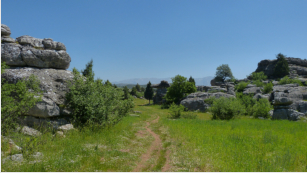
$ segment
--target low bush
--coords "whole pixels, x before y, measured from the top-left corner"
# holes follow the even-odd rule
[[[169,118],[176,119],[181,117],[182,113],[183,112],[185,107],[182,105],[177,105],[174,103],[172,103],[169,108],[170,114]]]
[[[249,83],[250,82],[241,82],[239,83],[235,86],[235,90],[238,92],[243,92],[243,91],[247,86]]]
[[[188,112],[184,112],[181,116],[182,118],[187,119],[196,119],[197,115],[198,114],[189,111]]]
[[[270,103],[267,99],[263,98],[260,99],[256,102],[252,108],[252,116],[255,118],[261,117],[265,118],[269,118],[270,116],[269,117],[269,112],[272,108],[273,109]]]
[[[259,72],[254,72],[252,73],[248,76],[247,77],[252,80],[257,80],[262,81],[267,79],[267,77],[264,73],[263,71]]]
[[[302,82],[298,79],[292,79],[287,76],[286,76],[282,78],[281,78],[279,82],[279,84],[283,85],[284,84],[295,84],[296,83],[300,85],[301,86],[303,86]]]
[[[263,87],[265,84],[260,80],[254,80],[252,83],[256,85],[258,87]]]
[[[93,80],[93,78],[87,78],[81,75],[79,71],[74,68],[73,71],[74,77],[73,82],[69,85],[70,91],[66,94],[67,106],[73,110],[73,115],[75,119],[76,125],[82,125],[86,124],[95,123],[103,125],[108,125],[113,124],[119,121],[122,117],[126,115],[130,109],[134,106],[132,97],[129,95],[124,96],[128,98],[123,98],[124,92],[121,89],[106,85],[103,84],[102,80]]]
[[[270,83],[265,84],[263,90],[263,91],[265,94],[269,93],[273,91],[273,85],[270,81]]]
[[[211,96],[211,97],[208,98],[204,100],[204,102],[210,105],[213,104],[213,103],[216,98]]]
[[[256,102],[256,101],[257,100],[253,99],[253,95],[252,94],[248,95],[246,95],[242,93],[237,92],[236,95],[236,97],[245,108],[246,112],[245,110],[245,115],[251,115],[253,110],[252,109]]]
[[[216,119],[225,120],[229,120],[235,118],[236,116],[243,115],[245,112],[244,106],[242,105],[240,101],[234,98],[229,98],[221,97],[219,98],[214,100],[214,101],[209,110],[212,114],[212,118],[210,118],[214,120]]]

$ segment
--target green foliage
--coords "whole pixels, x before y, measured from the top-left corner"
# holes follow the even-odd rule
[[[195,83],[194,77],[193,79],[191,75],[188,81],[192,83],[196,86],[196,81]]]
[[[235,90],[238,92],[243,92],[243,91],[247,86],[249,83],[250,82],[243,82],[243,81],[239,83],[235,86]]]
[[[259,72],[255,72],[251,73],[248,77],[249,78],[252,80],[258,80],[262,81],[267,79],[267,77],[264,73],[263,71]]]
[[[131,90],[130,94],[134,96],[138,95],[137,94],[137,90],[136,87],[133,87]]]
[[[234,77],[230,68],[228,65],[229,64],[224,64],[220,65],[219,68],[218,66],[216,70],[217,70],[216,72],[215,79],[219,81],[225,81],[225,79],[230,78],[230,79],[234,78]]]
[[[300,85],[301,86],[303,86],[302,82],[298,79],[292,79],[287,76],[283,77],[281,80],[280,78],[279,84],[283,85],[284,84],[295,84],[296,83]]]
[[[169,112],[170,114],[169,118],[175,119],[180,118],[181,114],[182,116],[182,112],[183,112],[185,107],[182,105],[177,105],[174,103],[172,103],[169,108]]]
[[[112,84],[108,79],[105,83],[105,85],[113,86],[112,85]]]
[[[1,129],[3,134],[7,134],[10,130],[15,128],[17,124],[17,117],[27,113],[31,107],[33,107],[37,102],[41,101],[42,93],[39,87],[40,82],[33,74],[27,79],[20,80],[15,84],[9,84],[3,77],[1,83],[2,83],[1,88]],[[7,67],[3,61],[1,64],[1,74],[3,73],[5,68]]]
[[[253,109],[252,109],[256,102],[257,102],[256,99],[253,99],[253,95],[252,94],[248,95],[242,94],[244,93],[237,92],[236,95],[236,97],[244,107],[246,111],[245,110],[245,115],[252,115],[253,111]]]
[[[211,97],[208,98],[203,101],[206,103],[212,105],[214,101],[216,98],[211,96]]]
[[[137,91],[139,91],[140,93],[141,89],[141,86],[137,83],[135,87]]]
[[[275,57],[277,58],[277,62],[274,69],[274,75],[277,77],[283,77],[289,74],[289,66],[287,61],[286,58],[285,60],[286,56],[280,53]]]
[[[123,89],[124,95],[124,100],[126,100],[130,98],[129,95],[129,90],[126,85]]]
[[[83,74],[90,74],[82,76],[78,70],[74,68],[73,71],[74,77],[73,82],[69,85],[70,91],[66,95],[67,104],[73,111],[73,115],[78,126],[79,125],[90,124],[92,123],[106,125],[111,125],[119,121],[122,117],[126,115],[129,110],[134,106],[132,98],[128,96],[127,98],[123,100],[122,97],[124,94],[121,89],[117,89],[109,85],[104,85],[101,80],[94,80],[94,74],[91,70],[87,70],[83,71]],[[92,66],[92,60],[87,66],[87,67]],[[83,76],[88,76],[92,80],[89,80]]]
[[[115,88],[118,88],[116,84],[113,84],[114,89]]]
[[[151,82],[149,81],[146,88],[144,93],[144,97],[149,100],[149,105],[150,103],[150,101],[153,97],[154,92],[152,87],[151,86]]]
[[[95,75],[93,71],[93,60],[90,61],[90,62],[86,64],[86,68],[83,70],[81,70],[82,75],[86,77],[88,81],[89,80],[94,81],[94,75]]]
[[[269,111],[273,109],[273,108],[268,100],[264,98],[259,99],[257,102],[256,102],[252,108],[252,113],[251,115],[255,118],[261,117],[265,118],[269,118],[270,117],[269,115]]]
[[[188,82],[186,78],[182,76],[178,75],[173,78],[172,79],[172,83],[171,85],[167,90],[166,96],[165,96],[167,104],[176,103],[177,103],[184,97],[188,94],[195,92],[197,90],[194,84],[190,82]]]
[[[266,84],[265,85],[263,89],[263,92],[266,94],[272,92],[273,90],[273,86],[272,82],[270,82]]]
[[[258,87],[263,87],[264,85],[264,83],[260,80],[254,80],[253,83],[254,84]]]
[[[212,114],[212,118],[213,120],[217,119],[222,120],[229,120],[234,118],[240,115],[243,115],[245,112],[244,106],[242,105],[240,101],[234,98],[229,98],[222,97],[215,99],[209,110]]]
[[[212,89],[214,90],[209,90],[206,92],[210,93],[214,93],[221,92],[225,93],[226,92],[222,90],[218,90]]]

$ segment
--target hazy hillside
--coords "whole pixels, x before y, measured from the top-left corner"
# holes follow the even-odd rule
[[[115,84],[119,86],[127,85],[130,84],[134,84],[134,85],[138,83],[138,84],[142,85],[146,85],[149,81],[153,84],[157,84],[161,82],[159,81],[165,80],[169,82],[170,83],[172,82],[171,77],[167,78],[136,78],[124,80],[113,82]],[[196,85],[205,85],[210,86],[210,81],[214,78],[211,76],[206,76],[208,77],[198,78],[194,78],[196,83]]]

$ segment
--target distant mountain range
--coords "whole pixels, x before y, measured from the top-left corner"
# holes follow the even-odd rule
[[[164,80],[168,81],[170,83],[172,82],[171,77],[167,78],[136,78],[124,80],[113,82],[114,84],[118,85],[135,84],[146,85],[149,81],[153,84],[157,84]],[[200,85],[211,86],[210,81],[215,77],[209,76],[201,78],[194,78],[196,83],[196,85]]]

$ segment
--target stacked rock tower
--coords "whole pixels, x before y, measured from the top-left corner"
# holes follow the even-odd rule
[[[1,23],[1,61],[6,63],[10,67],[1,75],[10,83],[15,83],[24,78],[29,78],[33,73],[40,81],[40,88],[44,91],[42,101],[38,103],[32,108],[29,111],[26,115],[33,119],[41,118],[45,119],[45,120],[63,115],[71,114],[69,110],[65,109],[65,95],[68,90],[67,85],[69,81],[73,78],[72,72],[67,70],[69,67],[71,60],[70,55],[66,52],[66,48],[63,43],[57,42],[49,38],[41,39],[28,36],[22,36],[15,39],[10,37],[11,32],[9,27]]]

